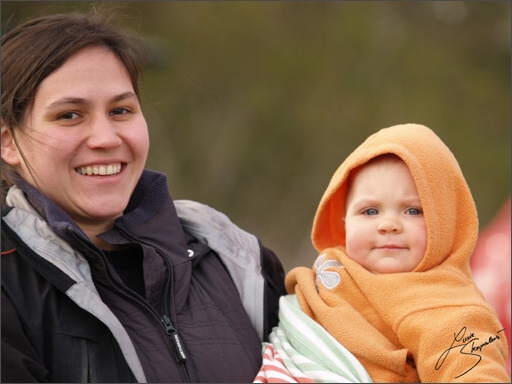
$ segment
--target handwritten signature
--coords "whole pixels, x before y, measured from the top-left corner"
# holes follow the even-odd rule
[[[459,375],[454,378],[457,378],[463,376],[477,366],[482,359],[482,356],[476,352],[482,352],[482,349],[495,341],[500,339],[499,333],[504,331],[505,329],[498,330],[495,336],[489,336],[488,340],[481,343],[477,343],[480,339],[475,336],[473,332],[468,332],[465,326],[456,334],[454,332],[454,339],[450,347],[441,354],[436,364],[435,369],[438,370],[441,368],[449,354],[453,350],[459,348],[459,353],[462,355],[469,355],[474,356],[476,360],[474,365]]]

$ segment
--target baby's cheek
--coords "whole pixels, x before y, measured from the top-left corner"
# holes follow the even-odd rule
[[[368,244],[367,237],[360,231],[348,229],[346,233],[346,251],[348,256],[353,260],[361,264],[363,261],[365,256],[368,252]]]

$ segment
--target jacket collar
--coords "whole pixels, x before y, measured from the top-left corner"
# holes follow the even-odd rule
[[[115,221],[115,226],[129,232],[135,228],[148,221],[152,217],[156,216],[166,201],[171,201],[167,185],[167,177],[161,173],[146,169],[143,172],[137,184],[123,215]],[[36,188],[18,176],[15,180],[16,186],[24,193],[26,200],[41,217],[46,220],[51,229],[68,241],[72,242],[75,241],[67,235],[67,230],[71,230],[79,235],[83,239],[88,240],[87,236],[66,212],[58,205]],[[9,193],[7,199],[7,204],[13,206],[19,206],[25,200],[16,199],[15,194]],[[112,233],[115,232],[111,230],[99,236],[108,241],[118,237]],[[174,221],[173,226],[180,226],[179,222],[174,211]]]

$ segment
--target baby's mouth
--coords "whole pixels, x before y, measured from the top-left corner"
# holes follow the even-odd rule
[[[76,172],[80,174],[89,176],[94,175],[98,175],[102,176],[113,175],[120,173],[122,166],[120,162],[115,164],[103,165],[95,165],[83,167],[76,168]]]

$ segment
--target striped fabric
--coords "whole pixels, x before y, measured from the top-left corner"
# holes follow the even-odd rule
[[[256,383],[309,383],[313,382],[326,383],[371,383],[372,381],[366,370],[355,357],[320,326],[302,311],[295,295],[288,295],[280,298],[279,325],[275,327],[269,337],[270,343],[263,343],[263,364],[254,381]]]
[[[314,383],[314,381],[303,375],[301,371],[295,367],[291,367],[291,371],[288,370],[285,365],[279,354],[270,343],[265,343],[262,368],[254,382],[259,383],[265,383],[269,382],[274,383]]]

